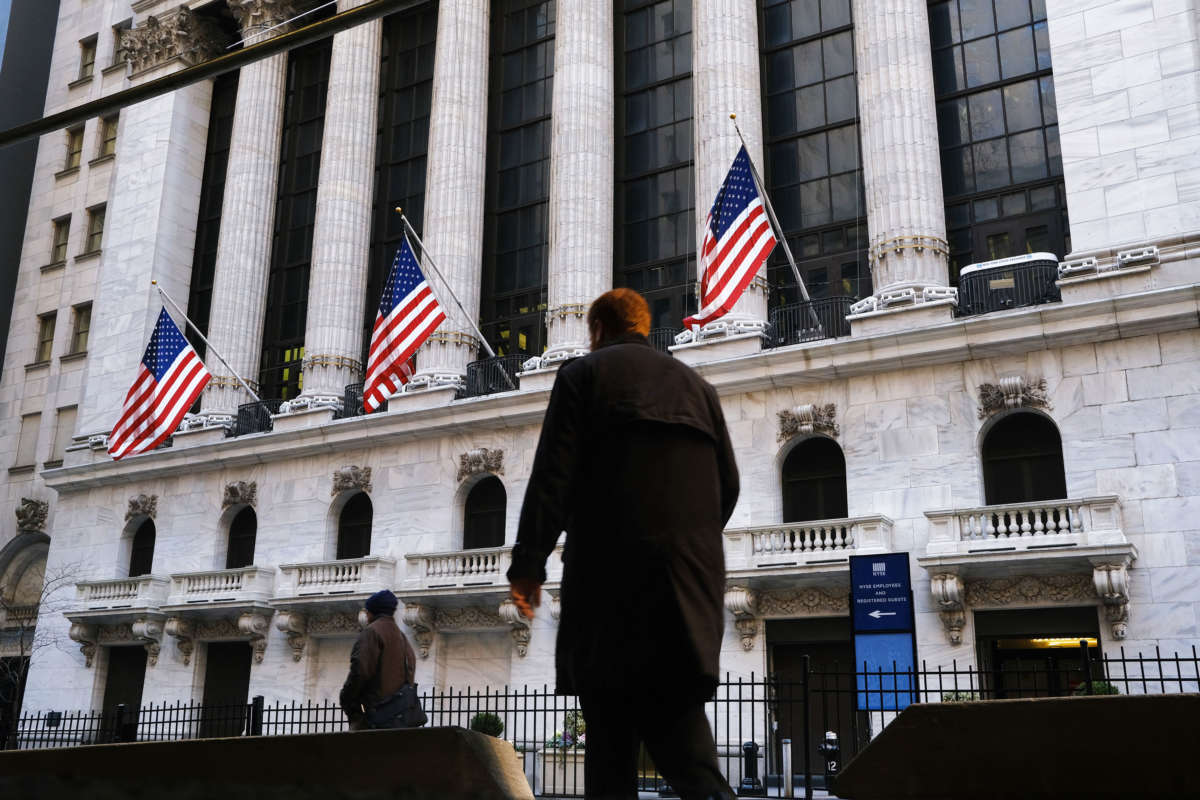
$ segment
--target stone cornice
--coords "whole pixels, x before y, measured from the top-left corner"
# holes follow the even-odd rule
[[[1200,283],[1081,303],[1039,306],[957,320],[944,324],[874,336],[817,341],[701,365],[696,369],[724,395],[970,360],[1196,327],[1200,324]],[[550,392],[549,388],[468,399],[440,407],[351,418],[319,426],[269,434],[269,448],[261,435],[168,449],[112,462],[107,460],[42,471],[45,484],[62,494],[103,486],[360,449],[366,436],[376,447],[461,433],[465,429],[476,431],[515,429],[540,423]]]

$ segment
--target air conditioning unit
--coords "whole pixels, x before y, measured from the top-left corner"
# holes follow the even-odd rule
[[[1054,253],[1037,252],[1019,256],[972,264],[961,269],[959,279],[959,307],[961,315],[978,314],[1059,301],[1061,297],[1057,284],[1059,259]]]

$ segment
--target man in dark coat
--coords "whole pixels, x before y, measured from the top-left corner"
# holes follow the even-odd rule
[[[524,502],[509,576],[514,600],[528,617],[539,602],[546,562],[561,532],[567,531],[556,656],[557,693],[579,695],[586,724],[585,788],[589,798],[634,798],[639,741],[644,742],[658,769],[685,799],[733,797],[718,768],[712,732],[703,705],[715,692],[724,622],[723,530],[738,497],[738,472],[716,391],[687,366],[648,344],[649,309],[639,294],[622,288],[599,297],[588,312],[593,352],[560,367],[548,406]]]
[[[350,670],[339,696],[340,704],[350,723],[351,730],[359,730],[367,727],[366,716],[372,709],[395,694],[402,686],[415,681],[415,654],[407,639],[394,620],[394,614],[399,602],[392,592],[385,589],[372,595],[364,604],[369,623],[359,635],[351,651]]]

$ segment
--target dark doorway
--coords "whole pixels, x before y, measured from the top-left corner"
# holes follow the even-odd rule
[[[373,507],[368,494],[360,493],[353,496],[346,504],[340,513],[336,559],[348,559],[364,557],[370,553]]]
[[[29,666],[29,656],[0,657],[0,750],[15,747],[15,737],[20,714]]]
[[[135,741],[138,713],[140,709],[148,655],[142,646],[108,647],[108,662],[102,711],[109,722],[104,732],[106,741]],[[117,705],[124,705],[124,715],[117,716]]]
[[[152,567],[156,535],[155,523],[150,519],[145,519],[138,528],[133,538],[128,576],[133,577],[150,574]]]
[[[256,539],[257,519],[254,509],[250,507],[246,507],[235,516],[230,526],[225,569],[233,569],[248,566],[253,563]]]
[[[246,642],[216,642],[207,644],[207,660],[204,682],[203,706],[199,736],[204,737],[238,736],[245,731],[252,650]]]
[[[1081,608],[1037,609],[1010,611],[975,612],[976,635],[984,697],[998,699],[1065,696],[1076,692],[1090,673],[1093,681],[1103,679],[1097,610],[1094,606]],[[1085,656],[1080,641],[1087,642],[1087,662]]]
[[[503,546],[504,542],[504,521],[506,506],[506,492],[500,480],[494,476],[489,476],[474,486],[468,494],[465,506],[463,550]]]
[[[1054,423],[1039,414],[1025,412],[1012,414],[999,420],[986,435],[982,447],[982,460],[986,504],[991,505],[1040,501],[1067,498],[1065,474],[1060,435]]]
[[[846,471],[844,455],[835,441],[824,437],[814,437],[797,444],[786,457],[782,472],[783,506],[783,522],[791,522],[845,518],[847,514]]]

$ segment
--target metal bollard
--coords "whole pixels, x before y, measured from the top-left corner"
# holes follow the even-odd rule
[[[823,755],[825,762],[825,771],[826,787],[831,786],[832,780],[838,773],[840,766],[840,747],[837,733],[833,731],[826,731],[824,739],[824,743],[818,746],[818,750]]]
[[[793,764],[791,747],[792,743],[791,739],[786,738],[781,741],[782,753],[782,766],[783,774],[782,778],[783,796],[789,798],[794,797]]]
[[[744,756],[743,776],[738,789],[738,796],[765,796],[765,790],[758,777],[757,759],[760,748],[756,742],[749,741],[743,743],[742,747]]]

